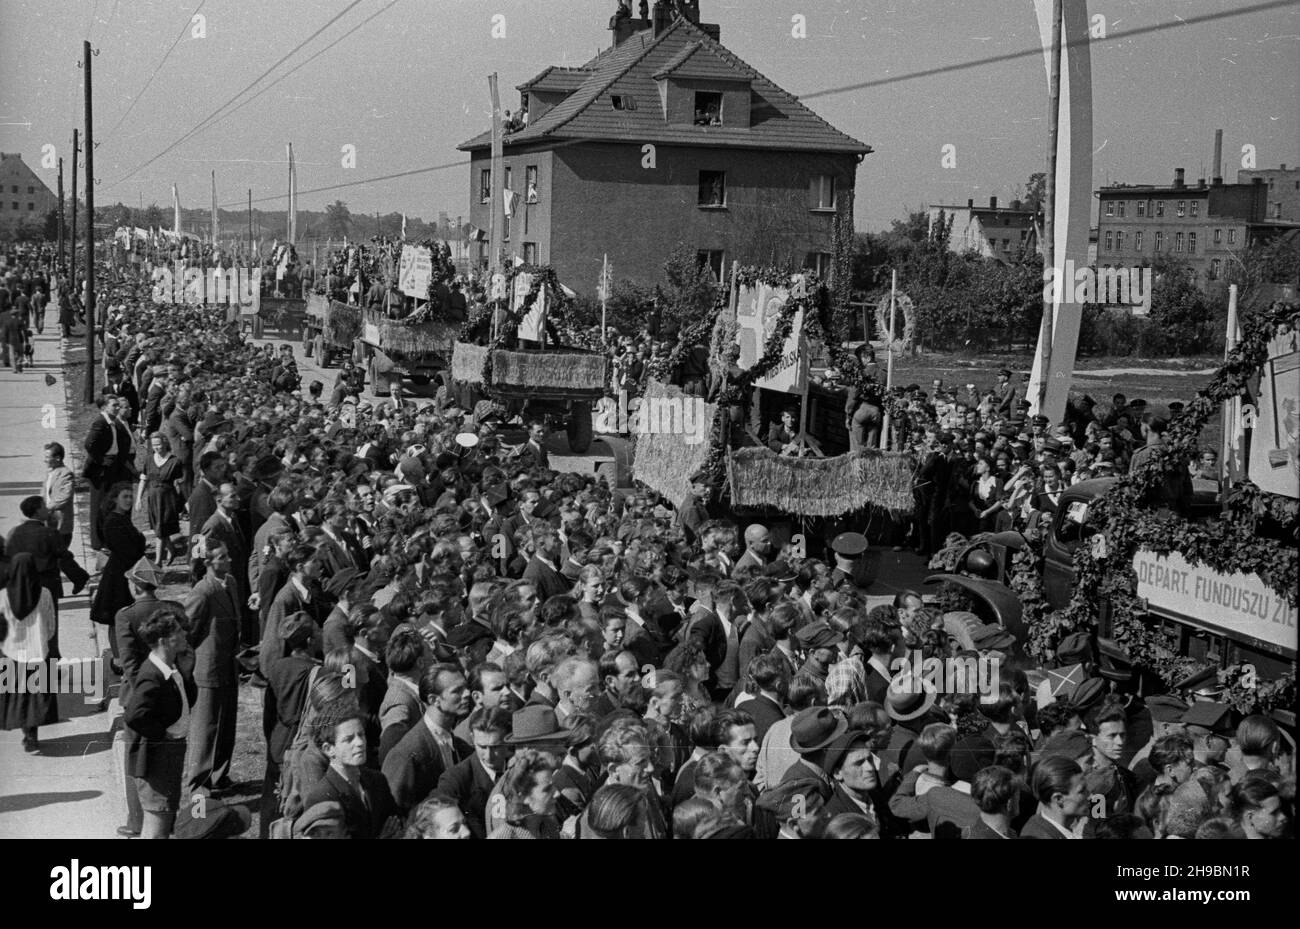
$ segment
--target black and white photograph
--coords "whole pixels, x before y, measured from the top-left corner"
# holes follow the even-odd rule
[[[196,897],[162,898],[192,861],[227,872],[241,850],[191,844],[169,853],[143,840],[1086,840],[1049,858],[1018,846],[991,858],[945,845],[768,859],[794,887],[824,859],[918,892],[922,874],[979,894],[979,867],[1027,904],[1066,907],[1066,868],[1082,867],[1083,906],[1288,904],[1245,846],[1206,846],[1202,840],[1294,839],[1300,464],[1300,0],[0,0],[0,839],[53,839],[14,897],[191,915]],[[257,845],[246,864],[320,890],[323,867],[379,887],[407,851],[284,854]],[[755,853],[722,857],[679,847],[670,867],[627,865],[667,895],[696,868],[760,898]],[[601,863],[467,848],[455,860],[472,873],[600,874]]]

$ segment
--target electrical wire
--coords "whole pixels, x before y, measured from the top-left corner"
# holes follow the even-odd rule
[[[190,28],[195,16],[197,16],[207,1],[201,0],[198,5],[182,27],[174,40],[154,69],[145,84],[133,99],[127,109],[114,125],[105,135],[104,143],[109,142],[116,131],[130,114],[151,85],[161,69],[186,33]]]

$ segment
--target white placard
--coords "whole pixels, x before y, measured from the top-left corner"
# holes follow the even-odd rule
[[[432,254],[430,249],[426,247],[404,245],[400,256],[398,278],[398,287],[405,295],[427,301],[432,274]]]

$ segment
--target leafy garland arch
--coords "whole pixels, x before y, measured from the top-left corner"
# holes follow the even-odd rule
[[[1191,563],[1223,572],[1254,573],[1295,608],[1300,597],[1300,501],[1266,493],[1247,480],[1227,503],[1225,516],[1205,522],[1192,522],[1175,515],[1160,515],[1142,504],[1147,493],[1161,478],[1165,460],[1184,461],[1194,452],[1201,429],[1221,403],[1241,396],[1249,380],[1267,361],[1268,345],[1280,326],[1291,322],[1292,310],[1277,308],[1242,317],[1244,335],[1210,383],[1169,426],[1164,451],[1151,457],[1091,504],[1087,522],[1105,538],[1104,546],[1080,545],[1074,555],[1076,584],[1073,600],[1064,610],[1043,620],[1055,627],[1045,631],[1049,636],[1096,625],[1098,604],[1109,601],[1114,639],[1127,651],[1134,665],[1156,672],[1171,686],[1200,668],[1190,659],[1170,652],[1158,631],[1142,618],[1132,561],[1139,548],[1164,554],[1176,551]],[[1267,683],[1256,683],[1246,666],[1234,665],[1217,672],[1227,700],[1244,713],[1294,708],[1295,670]]]

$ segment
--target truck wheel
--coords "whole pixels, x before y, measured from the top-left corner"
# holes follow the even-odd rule
[[[576,454],[585,454],[589,449],[593,440],[593,427],[590,401],[572,401],[566,429],[570,450]]]

